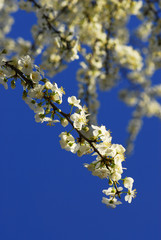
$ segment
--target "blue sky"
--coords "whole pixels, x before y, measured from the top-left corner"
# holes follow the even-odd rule
[[[137,139],[134,154],[126,159],[124,166],[128,169],[125,175],[133,177],[135,181],[134,187],[136,188],[138,193],[132,204],[124,203],[115,209],[109,209],[101,203],[102,194],[102,190],[107,188],[106,182],[96,177],[94,177],[83,167],[83,163],[93,159],[84,157],[80,158],[60,148],[58,135],[65,130],[58,125],[54,127],[50,127],[43,124],[39,124],[34,121],[34,114],[23,101],[21,98],[21,89],[20,85],[14,90],[10,89],[6,91],[1,85],[0,88],[0,109],[1,113],[0,124],[0,145],[1,149],[0,172],[0,239],[3,240],[62,240],[66,239],[73,240],[94,240],[98,239],[105,240],[115,240],[119,239],[130,240],[143,239],[150,240],[152,239],[159,240],[161,235],[161,161],[161,147],[160,143],[161,129],[161,125],[159,120],[155,118],[145,119],[143,127]],[[103,124],[112,131],[113,143],[118,143],[125,145],[127,135],[126,131],[126,127],[131,115],[131,110],[118,100],[117,93],[119,86],[112,91],[101,93],[99,98],[102,103],[99,112],[98,120],[99,124]],[[75,80],[75,73],[78,66],[77,61],[56,78],[58,81],[58,85],[62,85],[66,89],[67,96],[76,95],[77,91],[77,84]],[[30,40],[29,29],[34,17],[33,17],[23,12],[14,14],[17,21],[14,26],[11,36],[15,37],[22,36]],[[25,23],[27,20],[28,26]]]

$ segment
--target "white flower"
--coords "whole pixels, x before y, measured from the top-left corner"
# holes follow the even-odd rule
[[[129,189],[132,188],[134,180],[134,179],[130,177],[126,177],[123,181],[124,185],[124,187]]]
[[[89,143],[85,144],[86,143],[82,144],[78,143],[77,146],[78,150],[77,151],[77,155],[80,157],[85,154],[86,154],[90,151],[91,147],[87,144]]]
[[[62,95],[65,94],[65,93],[62,87],[60,88],[59,89],[56,83],[54,83],[51,90],[55,93],[52,95],[52,100],[60,104],[61,102],[62,104]]]
[[[108,195],[114,196],[116,193],[116,189],[112,187],[109,188],[102,191],[105,195],[110,196]],[[122,187],[118,187],[117,191],[118,190],[120,192],[124,189]]]
[[[76,129],[81,130],[83,125],[86,125],[87,123],[87,119],[86,118],[87,114],[83,113],[85,112],[83,111],[82,110],[80,114],[76,113],[72,114],[70,118],[71,118],[71,119],[74,123],[73,124]]]
[[[110,132],[109,131],[105,131],[105,133],[100,136],[101,140],[104,142],[111,143],[112,137],[110,136]]]
[[[51,96],[52,101],[57,102],[55,103],[61,104],[62,102],[62,97],[59,97],[61,96],[57,93],[55,93],[55,94]]]
[[[63,87],[59,88],[58,87],[56,83],[54,83],[52,89],[52,91],[56,92],[56,94],[57,92],[60,98],[61,98],[63,94],[65,94]]]
[[[110,148],[111,143],[110,145],[110,143],[102,142],[98,144],[97,143],[96,147],[102,155],[104,155],[110,157],[114,157],[116,153],[113,149]],[[94,156],[96,154],[95,152]]]
[[[116,155],[115,155],[114,159],[114,163],[117,164],[122,163],[120,162],[124,161],[124,159],[125,159],[123,154],[118,154]]]
[[[44,86],[39,84],[34,87],[35,88],[30,89],[28,93],[31,98],[33,98],[42,99],[44,95],[43,91],[44,87]]]
[[[90,164],[85,163],[84,166],[86,168],[90,171],[94,171],[95,169],[95,164],[92,163]]]
[[[131,188],[127,190],[129,191],[128,192],[126,196],[125,197],[125,201],[128,201],[128,203],[131,203],[133,197],[134,199],[136,195],[136,189],[132,190]]]
[[[33,66],[32,61],[29,55],[26,55],[28,56],[23,57],[18,60],[18,65],[20,66],[23,73],[29,75],[32,71]]]
[[[113,181],[119,181],[121,178],[121,174],[120,173],[116,171],[117,172],[112,173],[111,176],[110,176]]]
[[[107,207],[115,208],[117,206],[115,205],[123,204],[119,201],[116,200],[118,199],[111,197],[110,199],[103,197],[102,199],[102,203],[106,204]]]
[[[76,153],[77,149],[77,143],[76,145],[74,137],[70,134],[66,132],[62,132],[59,136],[61,138],[60,143],[60,144],[63,150],[64,149],[68,151],[71,151],[72,153]]]
[[[103,168],[94,169],[92,172],[92,175],[95,176],[97,176],[101,178],[101,179],[106,178],[108,178],[110,174],[109,170],[105,167],[101,167]]]
[[[81,108],[80,102],[81,101],[74,96],[70,96],[72,97],[68,97],[68,103],[76,107]]]
[[[35,109],[37,106],[37,104],[34,99],[30,98],[31,97],[26,97],[27,98],[24,98],[25,103],[26,101],[26,105],[27,103],[29,107],[33,110],[35,110]]]
[[[45,112],[43,107],[41,107],[37,106],[34,110],[35,113],[40,114],[44,114]]]
[[[122,164],[120,161],[118,162],[116,162],[118,163],[114,165],[113,170],[113,171],[118,173],[121,174],[123,173]]]
[[[53,120],[52,118],[46,117],[41,114],[38,114],[38,112],[35,116],[35,120],[37,123],[42,122],[40,123],[47,122],[49,123],[47,124],[51,126],[52,125],[55,125],[53,124],[59,122],[59,120]]]
[[[40,73],[36,71],[37,72],[34,72],[30,73],[30,77],[31,79],[34,83],[38,83],[41,79]]]
[[[93,133],[94,136],[96,137],[100,135],[104,135],[106,133],[106,129],[105,126],[97,127],[99,126],[91,125],[94,130]]]
[[[110,143],[112,139],[111,135],[110,137],[110,132],[106,130],[105,126],[97,127],[99,126],[92,125],[93,130],[94,129],[93,133],[94,137],[100,137],[100,138],[103,142],[107,142]]]
[[[126,151],[124,147],[120,144],[112,144],[111,148],[115,150],[118,154],[122,154]]]

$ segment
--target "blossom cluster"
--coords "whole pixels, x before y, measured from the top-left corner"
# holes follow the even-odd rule
[[[15,62],[20,58],[28,55],[34,59],[39,55],[41,56],[40,64],[43,70],[45,68],[47,77],[52,77],[66,68],[69,62],[76,61],[81,57],[80,67],[77,72],[77,78],[79,85],[79,98],[83,100],[88,108],[88,125],[93,124],[97,125],[97,114],[100,104],[98,100],[98,87],[102,90],[110,90],[122,80],[126,83],[125,89],[122,89],[119,94],[121,100],[134,109],[128,128],[129,133],[128,152],[132,150],[134,141],[142,125],[144,116],[150,117],[155,116],[160,118],[161,105],[158,99],[161,95],[157,94],[149,95],[154,87],[159,93],[159,87],[160,83],[154,86],[152,76],[161,67],[160,62],[161,55],[160,46],[161,14],[160,16],[161,5],[160,1],[130,0],[124,0],[120,1],[114,0],[99,0],[95,1],[89,0],[54,0],[1,0],[0,5],[0,42],[1,50],[5,49],[7,53],[6,57],[12,57]],[[31,29],[33,40],[31,41],[22,38],[21,36],[16,39],[11,38],[7,36],[11,29],[14,19],[12,13],[18,10],[35,13],[36,20]],[[139,18],[139,22],[135,32],[130,29],[129,25],[132,15],[135,19]],[[1,82],[6,85],[2,79]],[[137,43],[134,39],[137,38]],[[134,41],[131,40],[133,36]]]
[[[47,71],[48,76],[53,76],[64,69],[68,62],[76,60],[81,56],[83,60],[81,66],[77,74],[79,85],[79,97],[85,100],[90,113],[89,119],[91,123],[97,123],[96,116],[99,105],[97,97],[97,83],[102,90],[109,90],[118,82],[119,74],[119,70],[122,66],[128,69],[139,69],[142,65],[142,58],[139,52],[131,46],[127,46],[128,42],[128,33],[126,26],[128,18],[132,15],[138,15],[142,6],[142,1],[134,1],[130,0],[117,1],[111,0],[107,1],[103,0],[94,1],[88,0],[84,1],[74,0],[55,1],[45,0],[22,0],[18,1],[14,0],[12,4],[17,7],[28,12],[34,12],[37,18],[37,22],[31,29],[33,38],[33,42],[27,41],[21,37],[17,39],[8,39],[11,44],[5,43],[1,46],[17,57],[20,57],[28,54],[33,57],[40,55],[42,56],[41,66]],[[8,0],[3,2],[0,10],[4,11],[11,2]],[[89,53],[84,45],[90,48]],[[10,18],[10,11],[6,17]]]
[[[57,83],[53,83],[44,77],[44,72],[36,65],[33,62],[29,55],[20,58],[12,61],[7,61],[5,58],[5,54],[3,51],[0,56],[0,62],[1,82],[7,90],[9,83],[13,89],[15,88],[20,78],[23,89],[23,99],[33,111],[35,115],[35,121],[39,123],[47,122],[48,125],[52,126],[57,123],[60,122],[63,127],[71,126],[71,129],[61,132],[60,136],[60,146],[64,149],[80,156],[91,154],[96,157],[92,163],[88,164],[86,162],[85,167],[95,176],[97,176],[102,179],[108,179],[110,187],[102,192],[111,198],[104,198],[103,196],[102,202],[113,208],[117,205],[121,203],[118,199],[123,193],[123,188],[118,186],[122,180],[123,187],[127,188],[125,199],[130,203],[135,196],[135,190],[132,190],[134,180],[129,177],[122,178],[123,168],[122,163],[125,159],[124,155],[125,149],[121,144],[112,144],[111,142],[112,138],[109,130],[106,130],[106,126],[99,126],[95,125],[87,126],[89,112],[86,107],[81,105],[81,101],[74,96],[68,97],[67,101],[70,109],[69,113],[64,113],[60,107],[63,102],[63,96],[65,93],[62,87],[58,87]],[[10,79],[12,79],[10,84]],[[73,131],[73,136],[71,133]]]

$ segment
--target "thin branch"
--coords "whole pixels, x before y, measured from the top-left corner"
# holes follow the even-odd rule
[[[26,77],[22,72],[13,65],[8,62],[5,62],[5,66],[10,68],[16,72],[16,74],[20,76],[26,83],[27,84],[31,87],[33,88],[34,85],[33,84],[32,80],[31,80],[27,78]]]

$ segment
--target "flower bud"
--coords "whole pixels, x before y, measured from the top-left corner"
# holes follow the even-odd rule
[[[50,89],[52,89],[53,85],[53,84],[48,81],[45,83],[45,88],[49,90]]]
[[[49,114],[50,113],[50,109],[48,107],[45,112],[47,114]]]
[[[59,95],[56,93],[55,93],[51,95],[51,100],[55,102],[57,102],[59,99]]]
[[[15,89],[16,85],[15,86],[15,81],[13,79],[11,82],[11,88],[14,89]]]
[[[65,127],[68,125],[68,120],[64,118],[61,118],[61,124],[64,128]]]
[[[86,132],[90,131],[88,130],[90,129],[86,126],[81,129],[84,130]]]
[[[109,185],[112,186],[113,184],[113,182],[110,178],[109,180]]]

